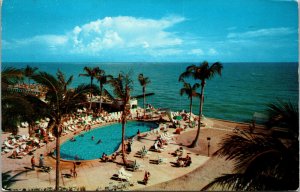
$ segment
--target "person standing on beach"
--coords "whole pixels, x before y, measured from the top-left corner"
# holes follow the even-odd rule
[[[44,159],[43,154],[40,154],[39,163],[39,165],[42,169],[44,166]]]
[[[77,177],[76,167],[76,163],[74,161],[73,163],[73,177]]]
[[[34,154],[31,159],[31,162],[32,170],[36,169],[35,168],[35,161]]]

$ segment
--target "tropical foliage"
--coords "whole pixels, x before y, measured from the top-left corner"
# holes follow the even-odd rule
[[[198,83],[195,83],[192,87],[191,84],[186,82],[183,80],[182,79],[183,83],[184,83],[183,88],[180,89],[180,94],[181,96],[185,94],[187,95],[190,100],[190,112],[189,123],[191,122],[192,110],[193,97],[198,97],[201,95],[195,91],[197,91],[197,88],[201,87],[200,86]]]
[[[190,147],[195,147],[198,145],[198,141],[200,133],[201,118],[203,114],[202,113],[203,109],[202,111],[204,100],[204,88],[206,84],[206,80],[213,78],[216,74],[222,75],[221,74],[221,70],[222,72],[223,67],[221,63],[217,62],[209,66],[208,62],[204,61],[203,63],[198,66],[194,65],[191,65],[187,67],[185,72],[182,73],[179,77],[179,81],[182,81],[183,79],[191,77],[201,82],[201,95],[200,100],[199,113],[198,128],[196,136]]]
[[[150,81],[149,77],[144,77],[144,76],[143,74],[139,74],[138,78],[139,82],[142,87],[143,97],[143,101],[144,115],[145,117],[145,111],[146,113],[145,109],[146,97],[145,98],[146,86],[150,83],[152,82]]]
[[[122,156],[123,162],[126,166],[127,164],[125,149],[125,128],[127,120],[127,117],[130,113],[130,93],[132,90],[133,81],[132,80],[129,73],[127,74],[120,73],[118,77],[111,80],[110,82],[114,89],[114,94],[120,98],[122,102],[121,110],[122,112],[121,120],[122,126]]]
[[[98,81],[100,85],[99,87],[100,89],[100,113],[102,110],[102,103],[103,89],[104,85],[110,82],[110,80],[114,77],[110,75],[106,75],[104,70],[102,70],[98,68],[97,71],[97,73],[95,77]]]
[[[235,164],[234,173],[230,174],[226,174],[217,178],[212,182],[202,189],[204,190],[211,190],[215,189],[245,191],[281,190],[296,190],[299,186],[299,142],[296,136],[298,133],[291,134],[287,137],[275,137],[271,134],[259,133],[261,134],[251,134],[243,132],[245,133],[228,135],[221,143],[221,148],[214,154],[221,157],[226,157],[226,160],[233,160]],[[298,109],[290,103],[280,102],[282,103],[269,104],[270,117],[271,123],[276,118],[276,125],[286,125],[285,129],[292,130],[298,130],[300,125],[291,122],[296,122],[299,116]],[[288,116],[291,118],[278,118],[281,117],[286,117]]]
[[[33,112],[31,108],[30,109],[30,104],[23,98],[21,93],[15,92],[9,88],[12,86],[18,83],[22,79],[23,75],[22,70],[11,67],[8,68],[5,68],[1,73],[1,92],[2,98],[1,96],[2,114],[2,130],[5,131],[9,131],[15,134],[17,134],[18,130],[18,126],[21,121],[23,121],[25,116],[30,116]]]
[[[45,72],[41,72],[33,76],[32,77],[36,82],[46,87],[48,91],[46,92],[45,102],[37,98],[33,97],[30,98],[30,101],[36,105],[41,107],[44,109],[44,113],[46,117],[50,118],[50,122],[48,127],[52,127],[54,134],[56,138],[56,190],[58,190],[59,186],[60,149],[60,138],[62,131],[61,124],[64,116],[76,110],[79,106],[79,105],[87,100],[86,95],[90,90],[90,86],[84,84],[80,85],[74,89],[69,89],[68,86],[72,83],[73,76],[69,77],[67,80],[62,72],[58,70],[56,77],[50,74]]]
[[[89,68],[91,67],[84,67],[84,71],[87,73],[83,74],[79,74],[79,76],[91,77],[90,78],[90,104],[89,108],[90,110],[92,105],[92,101],[93,85],[92,87],[93,83],[94,77],[95,79],[97,75],[101,70],[100,71],[99,67]]]
[[[28,79],[28,85],[30,89],[31,87],[31,82],[30,84],[31,77],[35,74],[38,69],[37,67],[32,67],[28,65],[27,64],[26,68],[23,69],[23,73],[26,78]]]

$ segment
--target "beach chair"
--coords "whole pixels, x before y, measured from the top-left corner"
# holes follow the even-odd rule
[[[125,169],[122,167],[118,172],[117,177],[120,181],[121,180],[129,181],[131,177],[131,174],[125,172]]]
[[[54,141],[55,139],[55,137],[51,134],[53,133],[49,132],[48,137],[49,141]]]
[[[157,160],[157,164],[166,164],[168,160],[167,158],[163,158],[158,155],[157,157],[158,159]]]
[[[27,153],[22,151],[18,148],[16,148],[16,152],[17,154],[16,158],[21,159],[25,156],[27,155]]]
[[[3,154],[11,152],[12,150],[6,147],[4,147],[3,149],[2,147],[2,152]]]
[[[132,171],[136,171],[140,169],[141,167],[142,166],[138,163],[137,163],[136,159],[133,163],[128,165],[127,168],[132,169]]]
[[[9,141],[4,141],[4,145],[10,149],[14,149],[16,147],[11,145],[7,142]]]

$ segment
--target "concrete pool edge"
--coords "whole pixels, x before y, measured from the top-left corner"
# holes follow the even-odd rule
[[[60,147],[66,142],[68,142],[72,137],[76,137],[82,134],[83,134],[84,128],[81,128],[76,131],[60,137],[61,141],[60,142]],[[107,122],[103,124],[96,124],[91,126],[91,131],[97,129],[101,129],[105,127],[117,124],[121,124],[120,122],[116,121],[112,122]],[[83,160],[85,159],[75,160],[71,160],[60,158],[60,161],[65,162],[95,162],[100,160],[102,158],[98,157],[100,158],[93,159]],[[154,128],[159,128],[161,124],[162,123],[159,123],[155,120],[148,121],[146,120],[128,120],[127,123],[133,122],[137,122],[150,123],[156,124],[156,127]],[[56,159],[55,152],[55,147],[49,152],[49,156],[53,158],[54,159]],[[120,141],[120,143],[116,150],[111,154],[118,152],[120,150],[122,141]],[[131,136],[130,138],[136,138],[137,135],[133,135],[135,136]],[[145,132],[140,132],[143,133],[148,133],[151,131],[147,131]]]

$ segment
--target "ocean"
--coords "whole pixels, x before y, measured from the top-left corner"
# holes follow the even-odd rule
[[[290,101],[298,106],[299,91],[298,74],[298,63],[281,63],[223,63],[222,77],[217,75],[212,79],[207,81],[205,88],[205,93],[203,114],[208,117],[218,118],[228,120],[246,122],[251,120],[254,112],[265,112],[269,103],[279,100]],[[59,69],[68,76],[73,75],[74,77],[72,87],[82,83],[89,83],[91,78],[79,76],[79,74],[84,73],[83,69],[85,66],[92,67],[98,66],[108,74],[115,76],[121,72],[130,73],[134,83],[134,89],[132,93],[133,96],[142,94],[142,88],[137,79],[139,74],[142,73],[152,81],[146,88],[147,93],[153,92],[155,94],[146,98],[146,103],[150,103],[156,108],[169,108],[175,111],[184,109],[189,111],[189,100],[186,95],[180,96],[179,92],[182,87],[182,83],[178,81],[178,76],[190,65],[199,63],[185,63],[180,63],[3,63],[2,68],[10,66],[18,68],[22,68],[28,65],[38,67],[40,71],[46,71],[53,74]],[[194,99],[193,106],[193,113],[199,114],[199,99]],[[111,89],[109,85],[104,86],[112,93]],[[139,105],[142,106],[142,99],[138,99]],[[99,85],[98,81],[94,80],[95,85]]]

